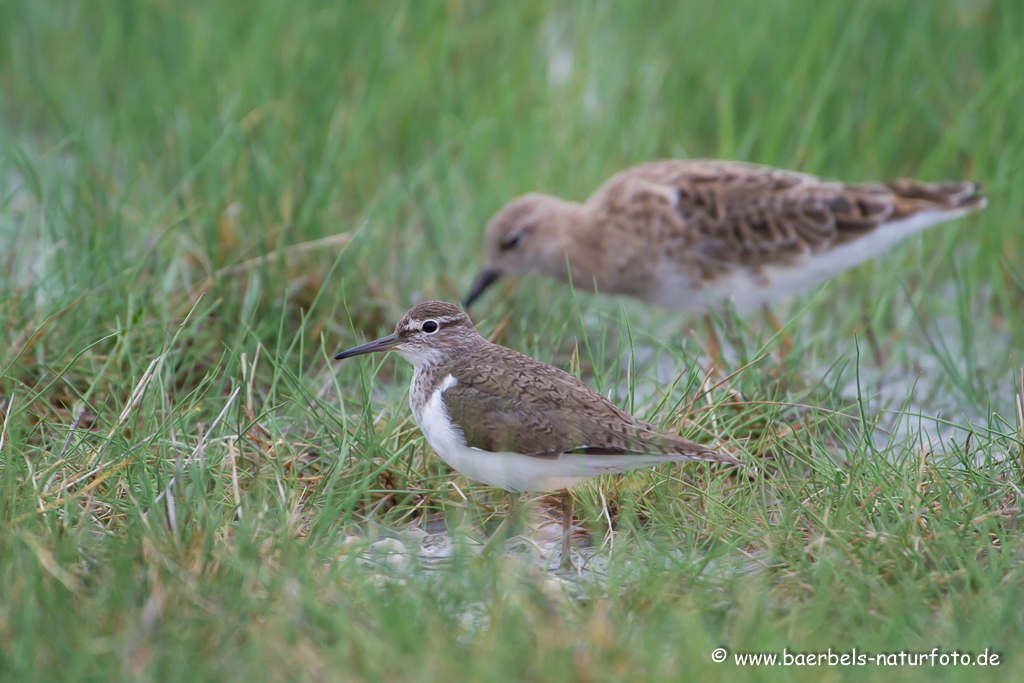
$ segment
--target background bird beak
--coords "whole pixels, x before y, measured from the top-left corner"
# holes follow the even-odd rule
[[[469,293],[464,300],[464,308],[468,308],[486,289],[501,277],[502,272],[494,268],[485,268],[477,277]]]
[[[376,352],[382,352],[390,350],[400,342],[399,338],[394,334],[386,336],[340,353],[335,356],[336,361],[356,356]]]

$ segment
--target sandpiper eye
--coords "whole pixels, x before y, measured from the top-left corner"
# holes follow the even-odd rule
[[[428,320],[423,323],[421,330],[426,333],[431,334],[437,331],[439,327],[437,322],[432,320]]]
[[[500,248],[503,250],[508,250],[512,249],[516,247],[520,241],[521,235],[517,233],[507,238],[500,243]]]

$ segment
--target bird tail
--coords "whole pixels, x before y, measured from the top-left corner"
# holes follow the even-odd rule
[[[682,437],[666,432],[649,439],[647,445],[656,447],[651,450],[671,456],[673,461],[682,462],[687,461],[717,463],[743,466],[743,462],[729,455],[723,454],[706,446],[691,441]]]
[[[691,445],[695,447],[687,452],[680,453],[679,461],[690,461],[716,463],[735,465],[742,466],[744,463],[736,458],[696,444]]]
[[[896,179],[885,184],[895,196],[894,219],[928,210],[945,210],[962,215],[983,209],[987,204],[987,198],[980,194],[982,184],[968,181],[947,181],[932,183],[926,183],[911,179]]]

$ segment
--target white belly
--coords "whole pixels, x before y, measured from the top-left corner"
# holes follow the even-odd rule
[[[652,302],[666,307],[693,312],[721,309],[725,301],[731,301],[740,315],[748,314],[765,305],[802,292],[833,277],[840,272],[884,253],[900,241],[935,224],[957,218],[970,212],[970,208],[950,211],[935,210],[922,212],[904,220],[885,223],[870,233],[853,241],[816,254],[809,254],[789,266],[765,266],[762,273],[754,273],[746,269],[740,269],[703,286],[680,272],[663,272],[652,298]]]
[[[554,491],[572,487],[585,480],[604,474],[615,474],[635,469],[679,460],[671,456],[659,455],[622,455],[618,456],[571,454],[549,459],[504,452],[495,453],[463,446],[453,451],[444,452],[435,449],[443,460],[466,477],[479,482],[511,491],[531,492],[536,491]]]
[[[604,474],[612,474],[682,459],[671,455],[602,455],[568,454],[553,459],[506,452],[491,452],[467,446],[461,433],[452,423],[445,408],[442,396],[443,392],[458,382],[450,374],[435,391],[428,402],[418,411],[413,409],[414,418],[431,446],[443,461],[469,479],[510,491],[552,491],[571,487],[584,480]]]

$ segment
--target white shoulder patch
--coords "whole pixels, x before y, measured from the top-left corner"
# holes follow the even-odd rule
[[[452,422],[449,416],[442,397],[443,392],[457,384],[457,380],[450,373],[433,392],[418,417],[418,422],[421,430],[434,450],[445,460],[447,454],[465,448],[465,443],[460,431]]]

